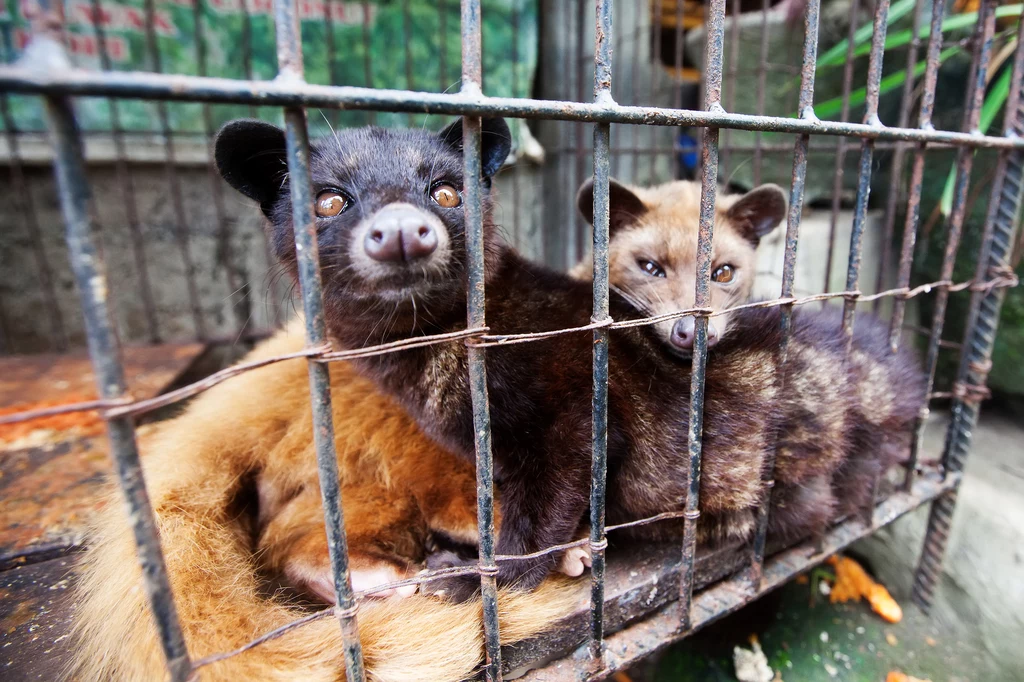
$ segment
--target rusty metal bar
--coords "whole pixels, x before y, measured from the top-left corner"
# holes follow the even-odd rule
[[[876,291],[882,290],[885,285],[885,279],[892,257],[892,242],[894,237],[896,209],[899,198],[907,146],[905,143],[897,143],[890,168],[890,189],[888,193],[883,221],[884,227],[881,260],[876,282]],[[913,73],[917,60],[918,49],[920,45],[920,30],[926,0],[917,0],[912,25],[912,37],[907,49],[907,62],[906,71],[908,75]],[[905,128],[909,125],[910,112],[913,105],[915,79],[907,77],[904,82],[896,127]],[[874,313],[878,313],[881,303],[881,298],[873,304]]]
[[[946,469],[955,475],[962,471],[971,446],[986,381],[989,372],[1001,307],[1005,295],[1003,291],[973,292],[969,309],[952,408],[943,456]],[[998,162],[976,272],[993,273],[1008,270],[1018,230],[1024,186],[1024,156],[1020,151],[1002,153]],[[917,604],[927,611],[930,607],[941,571],[953,513],[956,505],[958,488],[954,488],[933,503],[921,557],[915,577],[912,597]],[[1024,74],[1024,21],[1018,24],[1018,42],[1004,118],[1004,133],[1008,136],[1024,136],[1024,102],[1021,91]]]
[[[475,438],[477,485],[477,517],[479,537],[479,565],[483,611],[484,643],[485,654],[484,673],[487,682],[501,682],[501,659],[497,596],[497,567],[494,548],[494,488],[490,417],[484,347],[468,347],[468,366]],[[467,323],[470,328],[485,326],[485,276],[482,193],[481,118],[467,115],[463,120],[464,178],[464,204],[468,266]],[[461,0],[462,74],[462,92],[470,96],[480,95],[482,86],[481,13],[480,0]]]
[[[995,10],[998,0],[982,0],[973,40],[975,51],[969,86],[965,95],[963,130],[968,133],[977,131],[986,85],[995,27]],[[941,270],[940,279],[952,277],[967,209],[967,198],[974,157],[973,151],[965,148],[959,148],[956,163],[957,171],[952,208],[948,221],[948,232]],[[948,287],[939,287],[935,294],[930,336],[927,347],[925,366],[927,378],[926,393],[932,393],[949,293]],[[928,413],[926,404],[916,422],[910,458],[910,463],[915,463],[923,446],[924,430]]]
[[[103,260],[93,240],[94,228],[82,145],[70,99],[52,95],[45,100],[45,114],[53,148],[56,179],[72,269],[79,291],[89,349],[100,399],[118,400],[128,397],[117,337],[111,319],[107,296],[109,291]],[[128,416],[107,419],[107,431],[111,455],[132,527],[142,571],[142,578],[172,682],[185,682],[191,671],[191,665],[178,618],[159,542],[155,520],[145,487],[135,437],[134,421]],[[46,52],[47,63],[68,63],[63,48],[57,40],[44,34],[33,37],[37,58]],[[41,4],[44,11],[49,10],[49,3],[44,0]]]
[[[829,291],[833,267],[835,245],[838,223],[838,217],[841,204],[847,147],[846,139],[840,136],[836,142],[834,176],[832,194],[829,235],[829,244],[826,256],[825,277],[822,291]],[[849,120],[850,110],[850,96],[852,89],[856,27],[857,29],[859,0],[851,0],[848,18],[847,49],[844,63],[840,120],[845,122]]]
[[[186,287],[196,335],[200,340],[206,337],[206,327],[195,276],[196,270],[191,253],[188,227],[189,223],[185,210],[179,177],[177,172],[172,128],[166,103],[161,101],[156,104],[157,116],[165,150],[165,174],[168,185],[174,217],[174,233],[185,271]],[[144,5],[146,20],[145,36],[148,56],[154,72],[162,73],[162,61],[156,33],[155,8],[155,0],[145,0]]]
[[[793,294],[800,223],[803,209],[809,141],[809,136],[801,135],[794,145],[792,180],[786,234],[782,280],[780,298],[787,299],[792,298]],[[813,102],[820,8],[820,0],[810,0],[806,5],[804,21],[804,37],[801,82],[798,109],[801,117],[814,118]],[[749,571],[750,581],[754,589],[759,589],[761,585],[772,494],[777,446],[777,441],[770,450],[763,467],[763,490],[761,503],[758,509],[756,528]],[[776,379],[779,395],[783,394],[792,318],[793,304],[781,306],[780,317],[782,336],[777,352],[777,366]]]
[[[1008,149],[1024,148],[1024,139],[936,130],[904,129],[834,121],[809,121],[805,119],[730,113],[720,108],[713,111],[685,110],[521,98],[500,98],[462,92],[453,94],[286,83],[275,81],[249,81],[191,76],[126,72],[103,74],[72,69],[43,72],[7,66],[0,68],[0,88],[19,93],[109,97],[219,103],[251,103],[263,106],[342,107],[347,109],[477,116],[502,116],[512,118],[617,123],[685,127],[727,127],[745,130],[817,135],[850,136],[869,139],[950,144],[958,147]]]
[[[308,365],[314,441],[330,561],[336,597],[335,614],[338,618],[343,640],[343,655],[348,682],[364,682],[365,674],[356,616],[357,608],[348,571],[348,553],[339,486],[339,477],[335,444],[329,366],[310,359]],[[323,346],[327,341],[323,304],[317,233],[309,165],[310,151],[305,111],[300,108],[288,108],[284,111],[288,174],[298,276],[304,312],[306,341],[309,347]],[[304,73],[300,30],[295,0],[274,0],[279,80],[295,84],[302,83]]]
[[[926,145],[922,143],[916,147],[908,192],[907,210],[902,241],[897,286],[904,286],[909,284],[913,262],[913,255],[920,215],[920,204],[923,186],[924,159]],[[933,0],[930,32],[920,106],[918,127],[922,130],[932,130],[931,116],[933,112],[942,40],[941,26],[944,14],[944,0]],[[894,354],[898,349],[905,311],[905,301],[897,298],[894,303],[890,326],[890,348]],[[913,477],[912,462],[908,469],[908,476]]]
[[[695,336],[692,359],[688,435],[688,486],[685,498],[685,511],[680,578],[680,629],[685,630],[691,629],[691,611],[696,541],[696,527],[699,516],[699,491],[704,399],[704,385],[708,346],[707,342],[708,318],[707,314],[697,314],[695,318]],[[718,128],[707,128],[702,141],[702,183],[696,263],[695,306],[701,308],[709,306],[718,163]],[[725,0],[711,0],[706,24],[707,38],[704,66],[707,82],[704,105],[707,111],[721,111],[722,77],[722,56],[724,48],[724,28]]]
[[[676,0],[675,11],[674,62],[673,78],[675,82],[673,105],[675,109],[681,109],[683,86],[682,80],[684,47],[683,36],[684,12],[685,5],[684,0]],[[678,151],[674,154],[673,165],[674,171],[672,179],[678,179],[682,177],[682,156]],[[677,146],[678,131],[673,131],[673,147]]]
[[[605,513],[607,469],[608,394],[609,370],[609,331],[607,326],[593,330],[592,462],[590,502],[590,548],[592,561],[591,584],[590,655],[598,663],[603,657],[605,569],[605,549],[607,545],[605,530]],[[610,208],[609,185],[609,162],[610,124],[600,123],[594,127],[593,296],[592,323],[609,321],[609,220]],[[612,0],[596,0],[594,74],[594,102],[598,103],[611,100],[612,59]]]
[[[907,209],[901,247],[897,286],[909,284],[913,264],[914,250],[920,219],[920,205],[922,193],[926,145],[922,143],[916,147],[910,182]],[[931,30],[927,51],[927,59],[921,101],[919,109],[919,127],[926,130],[933,129],[931,118],[934,104],[941,47],[941,24],[944,13],[944,0],[933,0]],[[894,302],[889,335],[890,351],[896,353],[899,347],[905,313],[906,301],[897,297]],[[907,491],[912,487],[917,465],[918,453],[917,448],[912,448],[905,470],[902,488]],[[927,400],[921,407],[919,419],[923,424],[928,414]]]
[[[858,187],[851,233],[846,284],[846,291],[856,290],[858,286],[861,261],[862,241],[867,214],[874,148],[874,140],[866,139],[862,141],[858,180]],[[874,127],[883,127],[878,117],[878,109],[889,5],[889,0],[880,0],[875,9],[874,20],[866,89],[866,103],[864,123]],[[847,353],[852,343],[856,299],[852,297],[844,300],[842,326],[846,337]]]

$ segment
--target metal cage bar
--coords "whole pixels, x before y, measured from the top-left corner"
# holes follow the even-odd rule
[[[897,286],[907,286],[910,281],[915,246],[920,219],[920,205],[922,196],[926,145],[922,143],[916,146],[910,180],[898,275]],[[944,0],[933,0],[932,15],[922,96],[919,111],[919,129],[932,129],[931,117],[934,105],[942,38],[941,28],[944,11]],[[906,300],[895,298],[890,324],[890,349],[894,353],[898,350],[905,314]],[[917,450],[912,448],[906,469],[902,489],[907,490],[912,488],[917,461]],[[926,419],[928,407],[927,402],[921,406],[921,420]]]
[[[708,346],[708,312],[695,315],[695,323],[688,426],[688,484],[685,501],[680,581],[680,629],[689,630],[692,624],[691,612],[695,561],[696,527],[699,516],[699,499],[705,375]],[[695,308],[705,308],[709,305],[712,256],[712,246],[717,185],[719,128],[707,128],[702,136],[701,193],[696,263]],[[705,61],[706,86],[704,108],[708,111],[723,111],[721,104],[722,86],[722,56],[724,48],[724,28],[725,0],[711,0],[707,20],[707,39]]]
[[[977,131],[987,80],[987,74],[995,26],[995,11],[998,0],[982,0],[973,39],[975,47],[974,61],[970,74],[970,81],[965,96],[965,107],[963,130],[968,133]],[[967,197],[974,157],[973,151],[960,147],[957,154],[956,166],[957,170],[952,209],[948,221],[948,233],[939,280],[948,280],[952,277],[967,209]],[[941,285],[936,292],[929,340],[925,360],[925,369],[927,377],[926,393],[930,393],[933,389],[949,292],[947,287]],[[916,463],[923,445],[924,432],[928,413],[927,403],[917,421],[911,449],[910,461]],[[948,462],[943,461],[944,468],[948,468]]]
[[[800,135],[794,144],[792,180],[785,243],[783,271],[780,297],[786,300],[793,297],[799,231],[803,208],[810,135]],[[772,492],[774,484],[774,472],[778,446],[777,441],[768,452],[763,468],[763,491],[761,503],[758,508],[749,575],[753,587],[758,590],[761,586]],[[798,107],[801,117],[814,118],[813,101],[820,7],[820,0],[811,0],[806,5],[800,94]],[[781,306],[780,324],[782,329],[782,337],[777,353],[777,367],[776,380],[780,396],[784,385],[792,318],[793,304]]]
[[[109,289],[102,259],[93,239],[95,229],[90,208],[90,191],[85,170],[81,139],[69,98],[53,95],[45,100],[45,113],[54,152],[56,180],[72,268],[80,295],[90,353],[100,399],[111,401],[124,400],[127,394],[118,341],[111,320],[107,297]],[[134,422],[131,416],[107,418],[107,432],[111,455],[131,523],[146,591],[172,682],[184,682],[191,672],[191,665],[178,618],[159,542],[156,522],[145,487],[136,443]],[[65,59],[62,46],[49,36],[36,36],[34,48],[50,53],[49,59],[58,62]]]
[[[979,415],[980,404],[986,393],[984,387],[990,368],[999,316],[1005,292],[994,290],[972,292],[949,425],[943,456],[947,468],[954,474],[963,470]],[[1024,181],[1024,156],[1019,150],[1000,154],[994,179],[981,250],[978,255],[977,272],[986,275],[1007,271],[1019,227]],[[930,512],[924,545],[914,581],[912,599],[926,611],[930,608],[939,579],[958,493],[957,486],[934,501]],[[1024,101],[1021,90],[1024,79],[1024,20],[1018,24],[1017,46],[1004,122],[1004,134],[1008,136],[1024,136]]]
[[[59,191],[102,399],[90,407],[107,407],[112,452],[132,516],[146,584],[173,680],[183,680],[195,670],[184,645],[138,463],[132,419],[144,401],[127,405],[116,340],[109,319],[101,264],[93,244],[81,142],[71,109],[69,96],[150,97],[160,101],[233,102],[284,107],[290,191],[308,348],[294,357],[308,358],[315,443],[337,604],[333,611],[342,630],[346,675],[350,682],[365,679],[356,619],[356,597],[351,588],[339,490],[327,362],[479,335],[481,341],[468,349],[476,451],[479,546],[479,565],[457,571],[481,576],[486,679],[500,681],[502,668],[497,603],[497,561],[513,557],[495,556],[493,469],[485,358],[487,344],[545,338],[572,330],[490,337],[485,334],[481,116],[499,115],[594,123],[593,321],[586,329],[593,335],[591,527],[589,541],[593,559],[589,649],[592,663],[604,664],[604,569],[605,527],[609,330],[653,321],[610,322],[608,280],[610,123],[701,127],[701,187],[695,308],[670,315],[696,317],[688,434],[689,485],[685,499],[684,523],[675,637],[709,620],[705,610],[692,608],[700,478],[702,425],[712,247],[719,162],[719,128],[756,130],[755,156],[762,154],[761,131],[796,132],[781,298],[765,304],[781,306],[782,341],[778,349],[779,367],[785,366],[793,305],[836,296],[845,297],[843,329],[851,335],[856,300],[877,300],[883,296],[913,297],[935,285],[909,290],[909,262],[918,220],[924,150],[929,142],[959,145],[957,192],[936,312],[929,340],[930,384],[949,292],[974,287],[954,406],[945,455],[950,478],[940,484],[947,491],[934,506],[914,598],[927,604],[934,589],[959,480],[983,388],[1021,196],[1024,147],[1020,93],[1024,62],[1024,47],[1018,47],[1004,136],[979,135],[976,129],[993,34],[995,0],[984,1],[963,132],[935,131],[930,122],[938,65],[943,0],[936,0],[919,129],[884,128],[877,117],[888,0],[881,0],[875,12],[864,123],[818,122],[812,111],[820,0],[810,0],[806,7],[799,119],[727,113],[721,106],[726,0],[712,0],[708,11],[703,112],[617,105],[611,97],[612,0],[595,0],[594,102],[556,102],[483,96],[480,0],[462,0],[462,90],[454,95],[335,86],[311,86],[304,81],[296,0],[275,0],[279,76],[274,82],[233,81],[197,76],[36,71],[15,67],[0,68],[0,87],[45,95]],[[305,106],[462,115],[469,288],[466,331],[328,354],[309,170],[310,151]],[[796,300],[792,295],[811,134],[862,137],[861,165],[845,292]],[[901,289],[862,298],[856,290],[875,141],[917,142],[901,261]],[[964,216],[971,157],[977,147],[1002,150],[974,283],[949,284]],[[762,580],[771,486],[769,465],[750,567],[756,593],[767,588],[775,578]],[[198,392],[254,364],[148,402],[166,404]],[[582,93],[582,16],[577,15],[577,48],[572,72]],[[263,636],[263,641],[320,616],[314,614]],[[902,305],[893,314],[893,335],[902,327]],[[865,530],[892,519],[868,517]],[[758,97],[762,101],[766,66],[762,64]],[[681,40],[676,39],[677,61],[681,61]],[[586,151],[577,148],[577,168]],[[408,3],[404,3],[406,30],[409,24]]]
[[[329,367],[310,358],[308,365],[312,414],[313,436],[336,602],[335,612],[341,628],[347,682],[363,682],[365,678],[356,614],[357,608],[348,571],[348,554],[339,486],[339,477],[335,444]],[[288,108],[284,111],[288,175],[298,275],[304,312],[306,341],[310,347],[323,346],[328,342],[324,316],[318,244],[309,166],[310,151],[305,111],[301,108]],[[274,0],[279,80],[296,83],[302,82],[304,73],[300,32],[295,0]]]
[[[484,674],[488,682],[500,682],[502,677],[497,595],[497,564],[495,560],[493,466],[489,405],[484,347],[469,346],[468,351],[468,365],[475,438],[479,548],[479,566],[483,612],[485,661]],[[467,115],[463,120],[464,175],[464,204],[468,266],[467,323],[470,328],[485,327],[485,272],[482,195],[481,118]],[[482,95],[481,9],[479,0],[461,0],[462,69],[462,93],[470,97]]]
[[[591,574],[590,655],[598,662],[602,659],[604,630],[603,619],[605,576],[605,504],[606,500],[609,358],[609,329],[604,327],[593,330],[592,462],[590,501],[590,548],[592,560]],[[609,239],[610,123],[597,123],[594,128],[593,259],[593,300],[592,323],[609,321]],[[594,75],[594,100],[597,104],[613,101],[611,93],[612,67],[612,0],[596,0]]]

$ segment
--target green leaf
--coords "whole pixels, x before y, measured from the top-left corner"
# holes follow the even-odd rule
[[[1008,96],[1013,68],[1004,68],[1002,73],[991,87],[984,100],[979,119],[979,129],[981,133],[986,133],[999,112],[1004,106]],[[940,202],[940,210],[944,218],[948,218],[951,213],[957,173],[955,164],[948,174]]]
[[[820,119],[828,119],[841,112],[843,104],[843,97],[839,96],[817,104],[814,108],[815,115]],[[884,94],[899,87],[905,82],[907,74],[905,70],[888,75],[880,81],[880,94]],[[850,93],[849,102],[851,108],[861,105],[866,101],[866,88],[862,87]],[[940,64],[953,55],[962,52],[962,48],[956,46],[945,49],[939,56]],[[927,62],[923,60],[916,64],[913,71],[913,77],[917,78],[924,73],[927,67]]]
[[[976,23],[978,15],[974,12],[954,16],[944,19],[941,29],[943,33],[970,27]],[[888,36],[885,45],[886,52],[910,44],[913,33],[912,29],[905,29]],[[1019,17],[1024,9],[1024,3],[999,7],[996,12],[996,18]],[[865,44],[857,47],[854,53],[855,57],[867,55],[870,51],[870,44]],[[820,59],[817,65],[818,69],[842,64],[845,58],[845,53],[837,62],[823,63]],[[920,38],[925,39],[930,35],[930,26],[921,26],[918,34]]]
[[[843,39],[818,58],[818,67],[824,64],[839,63],[844,63],[848,44],[848,39]],[[913,10],[917,0],[899,0],[891,5],[887,17],[887,27]],[[873,23],[869,22],[857,29],[854,35],[854,46],[871,40],[873,30]]]

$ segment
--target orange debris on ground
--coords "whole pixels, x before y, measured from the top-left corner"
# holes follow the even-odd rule
[[[930,680],[922,680],[913,676],[909,676],[901,672],[895,671],[888,672],[885,682],[930,682]]]
[[[11,443],[22,439],[37,431],[72,432],[81,436],[90,436],[102,434],[105,423],[96,411],[81,411],[54,415],[8,424],[0,424],[0,443]],[[0,409],[0,417],[21,412],[60,406],[65,404],[95,400],[97,396],[93,395],[64,395],[57,399],[18,404]]]
[[[849,558],[835,555],[826,560],[836,571],[836,579],[830,594],[831,603],[844,602],[852,600],[857,601],[863,598],[867,599],[873,610],[889,623],[896,623],[902,619],[902,611],[899,605],[891,596],[885,587],[875,582],[857,562]]]

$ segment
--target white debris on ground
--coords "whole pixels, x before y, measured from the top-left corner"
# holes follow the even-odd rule
[[[752,649],[748,649],[738,646],[734,647],[733,657],[736,677],[739,682],[772,682],[778,679],[770,666],[764,653],[756,637],[752,636],[750,640]]]

